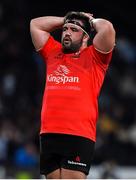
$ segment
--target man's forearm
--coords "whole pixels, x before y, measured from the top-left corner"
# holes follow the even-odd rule
[[[64,17],[48,16],[44,16],[46,17],[42,17],[36,18],[31,20],[31,25],[34,26],[40,30],[42,30],[50,33],[51,32],[58,28],[61,28],[63,26],[64,22]]]
[[[95,18],[91,20],[92,24],[91,22],[91,26],[93,26],[93,27],[96,31],[97,33],[101,31],[104,31],[110,28],[113,28],[112,24],[108,21],[104,19],[98,18],[95,19]]]
[[[97,19],[93,19],[92,22],[91,26],[93,26],[93,27],[96,31],[97,32],[93,40],[93,43],[97,49],[101,50],[103,52],[109,52],[112,48],[113,50],[113,48],[115,44],[115,31],[113,26],[112,23],[107,20],[98,18],[99,19],[95,18]]]

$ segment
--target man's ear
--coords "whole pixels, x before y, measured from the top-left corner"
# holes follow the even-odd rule
[[[88,35],[86,33],[83,38],[83,42],[85,43],[86,42],[87,43],[89,39]]]

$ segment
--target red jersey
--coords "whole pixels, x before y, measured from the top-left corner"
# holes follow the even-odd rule
[[[44,46],[40,51],[40,53],[44,59],[46,63],[46,82],[44,94],[43,99],[43,104],[41,114],[41,129],[40,133],[60,133],[67,134],[76,135],[88,138],[96,142],[96,126],[98,115],[98,97],[104,78],[107,69],[112,56],[112,52],[105,54],[98,52],[92,45],[86,48],[82,52],[68,54],[64,54],[62,50],[62,45],[51,36],[50,37],[47,42]]]

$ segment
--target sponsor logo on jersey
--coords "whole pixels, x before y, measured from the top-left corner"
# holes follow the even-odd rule
[[[74,83],[72,82],[77,83],[79,83],[79,77],[77,76],[69,76],[70,72],[70,70],[64,65],[59,65],[56,70],[52,73],[47,75],[47,81],[50,82],[54,82],[56,84],[60,84],[60,83],[64,84],[69,83]]]

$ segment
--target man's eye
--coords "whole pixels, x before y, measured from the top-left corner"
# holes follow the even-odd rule
[[[71,29],[73,30],[71,31],[78,32],[78,29],[74,28]]]
[[[66,28],[63,28],[63,31],[66,31]]]

